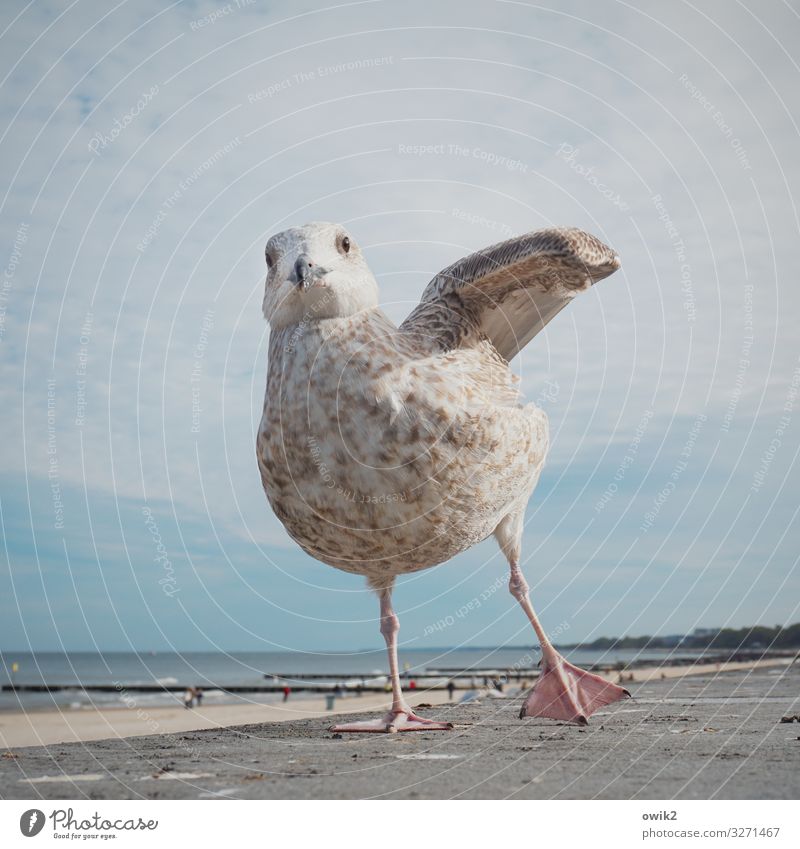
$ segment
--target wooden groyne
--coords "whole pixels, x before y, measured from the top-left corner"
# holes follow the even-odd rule
[[[389,689],[388,676],[374,673],[264,673],[265,684],[221,685],[206,681],[198,684],[208,691],[219,691],[234,694],[283,693],[286,687],[297,692],[336,693],[382,693]],[[537,670],[527,669],[482,668],[473,670],[459,670],[446,673],[442,670],[429,670],[403,674],[402,679],[404,688],[426,690],[447,690],[450,684],[457,690],[469,690],[487,686],[535,679],[539,674]],[[32,684],[11,684],[2,685],[2,692],[33,693],[83,692],[112,693],[183,693],[188,686],[197,686],[197,684],[161,684],[157,683],[117,684],[42,683]]]
[[[205,683],[201,685],[207,695],[212,692],[236,694],[282,693],[287,685],[293,692],[332,693],[383,693],[390,689],[387,684],[362,684],[351,681],[342,681],[335,683],[306,683],[287,680],[278,684],[230,686],[221,686]],[[135,694],[156,693],[168,693],[183,694],[188,686],[136,684],[120,687],[98,684],[93,685],[65,684],[6,684],[1,687],[2,692],[21,693],[49,693],[70,692]],[[420,682],[417,691],[447,690],[447,683],[439,681]],[[456,690],[474,689],[483,686],[483,679],[479,678],[474,684],[470,684],[468,679],[454,679],[454,686]],[[412,677],[404,681],[404,686],[407,690],[409,682],[418,680]],[[531,680],[538,676],[533,672],[526,677]]]

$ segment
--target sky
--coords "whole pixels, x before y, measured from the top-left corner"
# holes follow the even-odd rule
[[[381,646],[375,599],[361,579],[318,563],[294,546],[266,503],[255,461],[254,439],[263,401],[269,331],[261,315],[265,242],[272,233],[311,220],[341,221],[358,241],[380,285],[382,308],[399,323],[437,271],[469,252],[525,231],[560,224],[588,229],[619,251],[623,269],[571,304],[512,363],[526,395],[549,413],[552,443],[548,463],[526,514],[522,564],[545,629],[567,643],[610,635],[686,633],[697,627],[785,624],[799,619],[800,409],[798,150],[800,18],[790,2],[516,2],[230,2],[9,2],[0,25],[3,276],[0,285],[1,524],[0,650],[353,650]],[[394,597],[405,648],[531,644],[534,635],[507,589],[507,564],[491,539],[439,567],[400,580]]]

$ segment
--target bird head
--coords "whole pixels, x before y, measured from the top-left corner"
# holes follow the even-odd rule
[[[347,317],[363,310],[376,307],[378,302],[377,284],[359,248],[346,230],[339,225],[322,222],[314,222],[303,226],[288,229],[271,237],[267,243],[265,253],[268,270],[263,303],[263,313],[273,329],[315,319]]]

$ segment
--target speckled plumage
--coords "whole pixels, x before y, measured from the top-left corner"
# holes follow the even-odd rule
[[[269,241],[267,255],[272,264],[267,280],[264,308],[272,326],[265,404],[257,439],[258,462],[268,501],[292,538],[310,555],[334,567],[366,576],[374,588],[390,587],[396,575],[435,566],[494,533],[506,548],[518,544],[524,510],[544,464],[548,446],[547,416],[532,404],[522,406],[508,362],[573,296],[619,267],[615,253],[589,234],[573,229],[553,229],[525,235],[464,258],[436,276],[426,289],[420,304],[398,329],[377,306],[376,287],[361,254],[337,225],[316,224],[283,232]]]

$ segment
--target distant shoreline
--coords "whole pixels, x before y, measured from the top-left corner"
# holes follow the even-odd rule
[[[748,626],[740,629],[724,628],[698,628],[691,634],[686,635],[623,637],[601,637],[589,643],[581,643],[563,646],[562,648],[591,651],[637,649],[655,650],[659,649],[684,651],[689,650],[731,651],[737,652],[762,650],[767,651],[800,651],[800,622],[785,626]]]

